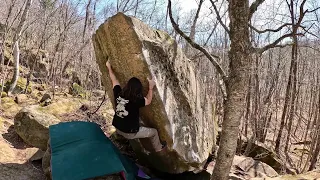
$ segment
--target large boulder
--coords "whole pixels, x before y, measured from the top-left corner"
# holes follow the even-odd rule
[[[52,125],[56,124],[60,122],[55,116],[41,112],[36,109],[37,106],[32,106],[30,107],[24,108],[15,116],[14,120],[14,124],[15,130],[20,137],[28,144],[35,147],[40,148],[40,149],[45,151],[47,147],[47,142],[49,138],[49,126]]]
[[[209,93],[209,78],[200,75],[195,63],[186,58],[176,42],[166,33],[162,31],[152,29],[136,18],[126,16],[122,13],[118,13],[102,24],[93,36],[94,47],[96,55],[96,59],[102,74],[102,80],[107,92],[108,96],[113,99],[112,85],[108,77],[107,70],[105,64],[108,58],[121,85],[124,85],[133,75],[142,81],[145,95],[148,89],[148,84],[147,77],[151,75],[155,78],[156,87],[152,104],[141,109],[141,120],[146,126],[155,128],[158,130],[161,140],[167,142],[167,149],[165,153],[150,153],[150,141],[147,139],[135,140],[131,142],[134,149],[140,160],[145,162],[163,172],[178,173],[189,171],[199,172],[203,167],[216,142],[216,125],[213,113],[214,102]]]
[[[279,175],[273,168],[266,164],[260,161],[255,160],[251,157],[239,156],[236,155],[233,160],[233,165],[232,163],[231,169],[229,173],[229,180],[242,180],[256,178],[270,178],[279,176]],[[215,161],[213,161],[209,163],[207,168],[206,169],[208,173],[212,174],[215,165]]]
[[[246,152],[248,157],[251,157],[256,160],[266,163],[279,173],[286,169],[287,173],[292,173],[291,171],[286,165],[274,151],[270,148],[261,142],[256,141],[254,142],[249,143],[250,148],[249,146],[248,152]],[[242,152],[244,153],[247,148],[248,144],[247,142],[243,143],[242,144]]]
[[[233,161],[233,166],[231,172],[234,172],[234,174],[241,175],[246,179],[248,179],[256,177],[275,177],[279,175],[273,168],[266,164],[262,162],[254,160],[253,158],[240,156],[235,156],[234,160]]]

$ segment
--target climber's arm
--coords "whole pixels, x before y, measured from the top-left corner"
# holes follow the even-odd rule
[[[145,98],[145,104],[146,106],[150,104],[151,104],[151,103],[153,96],[153,89],[155,85],[155,82],[153,78],[151,79],[148,78],[149,84],[149,88],[147,96]]]
[[[115,85],[120,85],[120,84],[115,75],[113,71],[110,63],[109,60],[106,62],[107,69],[108,67],[109,76],[112,82],[113,87],[117,86]]]

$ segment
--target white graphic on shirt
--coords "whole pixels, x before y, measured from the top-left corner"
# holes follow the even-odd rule
[[[129,104],[129,100],[126,100],[120,97],[119,97],[115,100],[117,100],[116,113],[116,115],[120,117],[121,118],[123,118],[129,114],[128,111],[126,111],[125,107],[128,102]]]

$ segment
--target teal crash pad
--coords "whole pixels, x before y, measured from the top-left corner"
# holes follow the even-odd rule
[[[51,162],[52,176],[53,180],[81,180],[113,174],[118,174],[122,173],[126,180],[134,180],[137,173],[138,169],[134,163],[130,161],[127,157],[123,156],[110,140],[105,135],[97,124],[88,122],[74,121],[74,122],[59,123],[59,124],[50,126],[49,128],[51,151]]]

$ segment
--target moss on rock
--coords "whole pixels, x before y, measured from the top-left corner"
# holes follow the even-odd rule
[[[7,93],[5,92],[1,92],[1,98],[7,97]],[[0,88],[1,88],[1,87],[0,86]]]
[[[16,115],[21,109],[21,107],[16,103],[15,102],[13,97],[5,97],[1,99],[1,110],[3,110],[4,114],[2,115],[12,117]]]
[[[15,88],[14,89],[12,93],[14,94],[18,94],[22,92],[26,89],[27,79],[22,77],[19,77]],[[11,84],[11,81],[7,81],[5,84],[5,88],[4,86],[6,92],[8,92],[9,89]],[[32,82],[30,82],[27,88],[27,93],[31,93],[32,91]]]
[[[57,99],[57,101],[47,106],[43,107],[39,106],[38,109],[39,110],[43,112],[55,115],[57,117],[58,117],[64,114],[73,112],[80,108],[80,107],[82,103],[79,99],[73,98],[71,99]]]
[[[24,108],[15,116],[14,121],[14,126],[15,130],[20,137],[28,144],[33,146],[39,148],[44,151],[47,149],[47,143],[49,139],[49,126],[52,125],[57,124],[61,121],[60,120],[53,116],[53,115],[41,112],[36,109],[37,106],[29,106],[31,107]]]
[[[74,96],[77,97],[85,98],[86,96],[86,92],[83,87],[82,87],[76,83],[73,83],[71,87],[69,89],[69,93]]]

